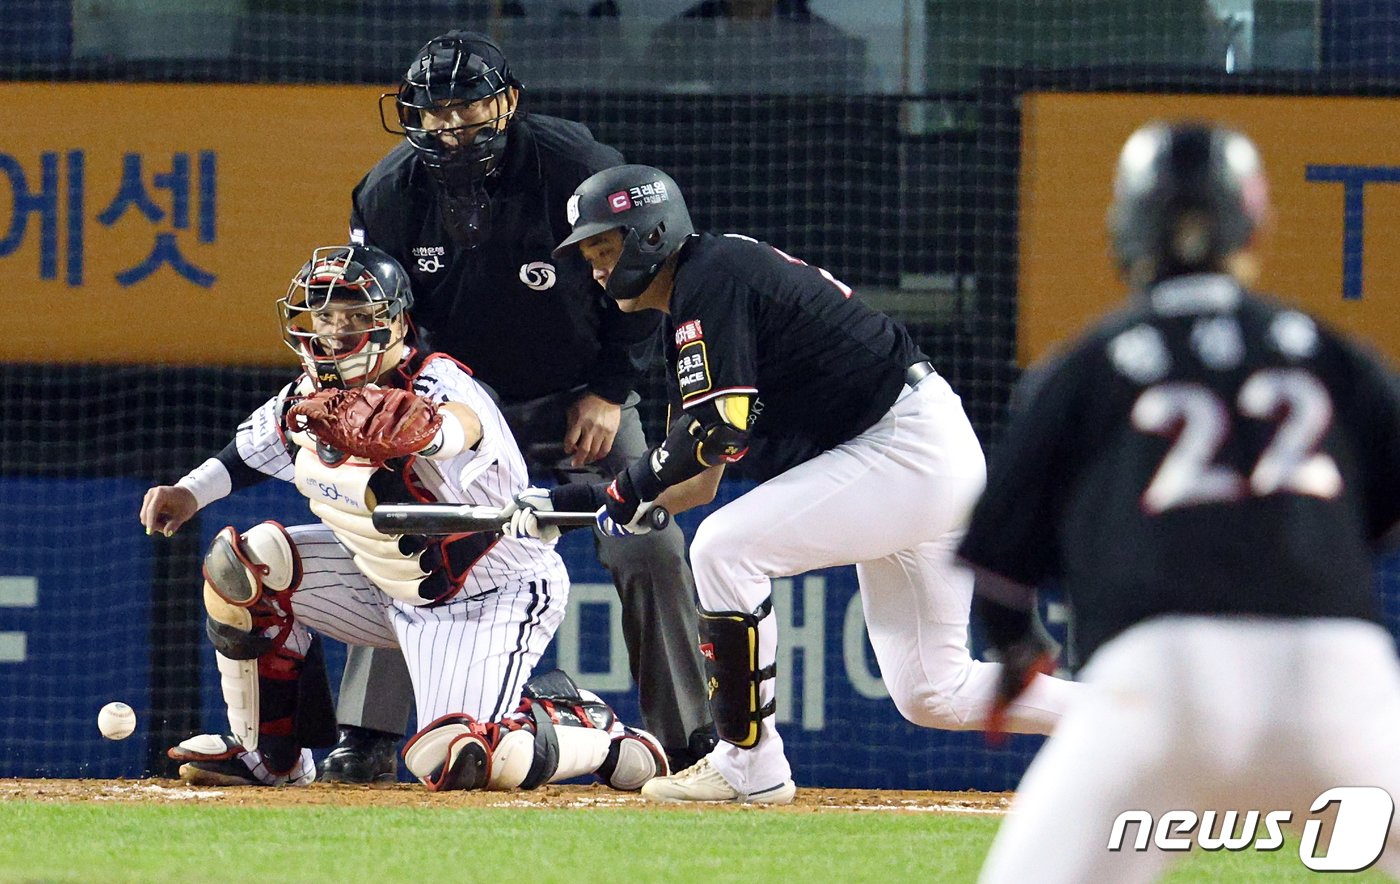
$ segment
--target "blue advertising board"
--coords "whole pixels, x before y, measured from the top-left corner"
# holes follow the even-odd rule
[[[136,520],[145,486],[128,479],[10,479],[0,480],[0,776],[89,777],[139,776],[142,772],[149,695],[152,546]],[[138,731],[124,743],[104,740],[96,728],[100,706],[115,699],[129,703],[137,713]]]
[[[146,537],[135,520],[145,488],[133,480],[0,479],[0,777],[132,777],[144,774],[151,683],[151,598],[156,544],[165,541]],[[774,581],[774,610],[779,623],[778,720],[798,783],[813,786],[908,789],[1013,789],[1042,738],[1017,736],[994,750],[979,733],[954,733],[918,728],[904,721],[889,700],[866,636],[853,568],[836,568]],[[559,545],[572,577],[571,610],[540,666],[560,666],[612,704],[625,722],[641,723],[620,626],[620,608],[610,580],[592,552],[591,531],[567,533]],[[268,482],[215,504],[200,515],[201,548],[226,523],[244,529],[268,518],[295,525],[311,518],[303,500],[288,483]],[[189,641],[199,649],[201,714],[204,729],[223,732],[227,726],[212,653],[201,631],[192,627]],[[110,700],[123,700],[137,709],[137,735],[120,743],[102,739],[95,728],[97,709]],[[1378,572],[1386,618],[1393,629],[1400,620],[1400,557],[1391,555]],[[332,687],[337,689],[345,648],[327,641]],[[1056,638],[1064,639],[1064,611],[1055,604],[1043,612]],[[681,515],[678,521],[691,534],[706,511]],[[745,489],[737,484],[722,489],[721,504]]]

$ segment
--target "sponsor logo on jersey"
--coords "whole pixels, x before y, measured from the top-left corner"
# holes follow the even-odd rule
[[[412,254],[417,258],[416,265],[419,272],[428,273],[435,273],[441,270],[446,266],[443,260],[446,254],[446,248],[442,246],[420,246],[411,248]]]
[[[703,337],[702,329],[700,320],[696,319],[684,323],[676,328],[675,333],[675,343],[678,348],[688,343],[699,340]]]
[[[554,286],[556,279],[556,271],[554,266],[546,262],[537,261],[522,265],[519,271],[519,279],[529,288],[536,291],[544,291]]]
[[[677,377],[682,400],[710,391],[712,384],[707,362],[705,341],[698,340],[686,344],[679,349],[677,361]]]

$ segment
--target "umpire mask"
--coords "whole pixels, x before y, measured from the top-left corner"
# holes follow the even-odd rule
[[[621,229],[623,244],[619,258],[608,279],[606,294],[617,300],[632,300],[643,294],[660,271],[665,260],[680,250],[686,239],[694,233],[693,223],[679,188],[670,176],[656,168],[642,165],[624,165],[598,172],[583,181],[569,199],[566,212],[573,231],[553,251],[555,258],[561,258],[583,240],[611,229]]]
[[[441,221],[457,243],[472,248],[488,238],[492,203],[485,185],[498,174],[508,143],[507,127],[516,109],[520,84],[511,74],[502,51],[490,38],[471,32],[455,30],[431,40],[419,52],[405,74],[398,92],[381,95],[381,121],[389,132],[405,136],[436,185]],[[392,97],[395,105],[397,126],[391,124],[385,102]]]

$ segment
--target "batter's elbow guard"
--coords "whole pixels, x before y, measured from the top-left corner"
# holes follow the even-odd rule
[[[717,732],[721,738],[741,748],[752,748],[760,741],[762,719],[775,713],[775,700],[761,705],[761,683],[776,676],[776,664],[759,668],[759,623],[772,613],[772,603],[769,597],[752,612],[711,612],[702,608],[699,612],[702,651],[707,671],[707,689]]]

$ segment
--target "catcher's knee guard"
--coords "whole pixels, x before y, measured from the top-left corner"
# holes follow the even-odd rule
[[[279,592],[294,588],[301,580],[301,564],[299,555],[285,528],[277,522],[265,521],[241,534],[231,526],[224,527],[216,536],[205,557],[203,571],[207,587],[213,594],[215,601],[211,602],[206,592],[206,604],[212,617],[229,625],[251,630],[251,616],[246,614],[262,597],[264,589]],[[246,621],[233,611],[245,610]]]
[[[453,713],[438,718],[411,738],[403,749],[404,762],[409,771],[431,791],[474,790],[487,786],[492,774],[492,757],[489,730],[467,714]]]
[[[769,597],[751,613],[699,611],[699,623],[702,640],[701,647],[707,670],[707,690],[717,733],[723,739],[741,748],[753,748],[760,739],[762,719],[775,713],[775,701],[760,705],[760,684],[775,676],[776,664],[760,668],[758,625],[764,618],[771,615],[772,603]]]

